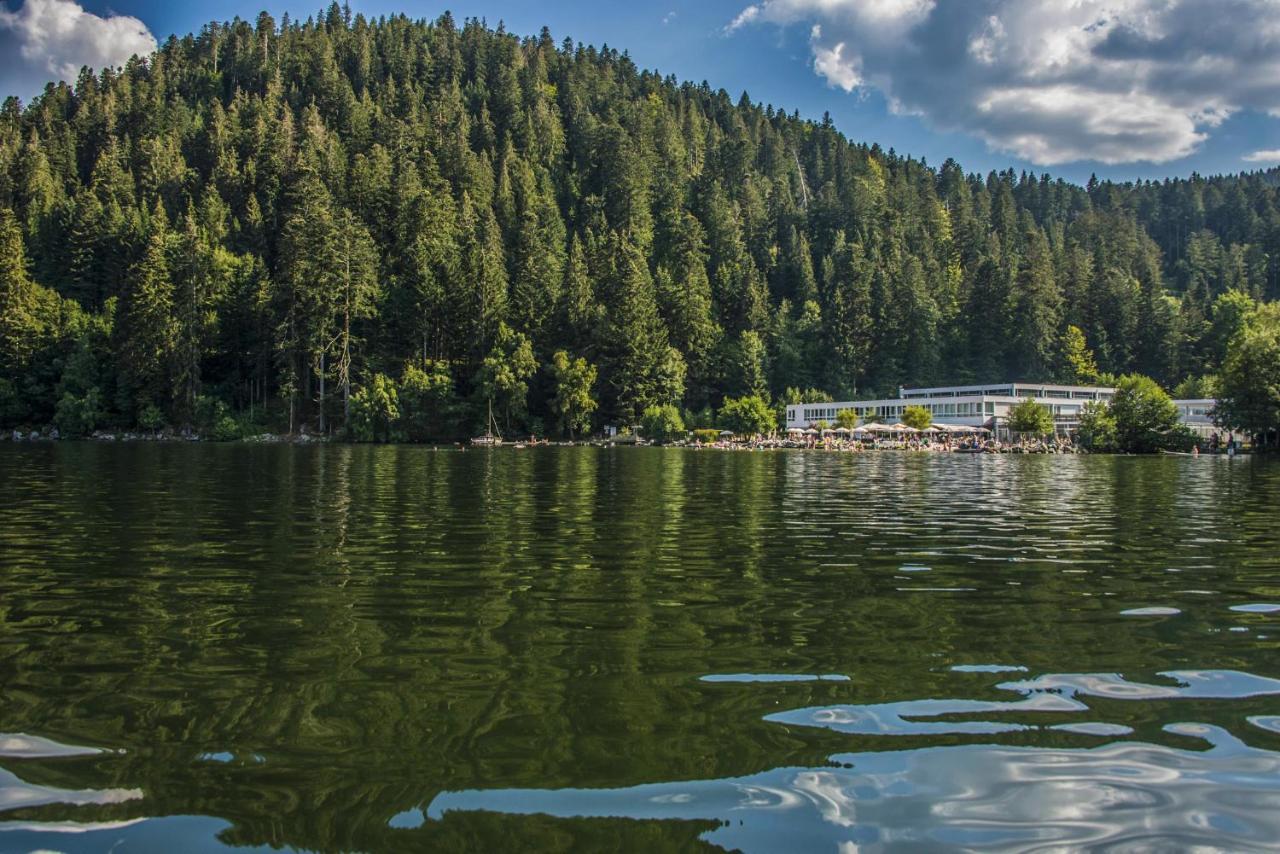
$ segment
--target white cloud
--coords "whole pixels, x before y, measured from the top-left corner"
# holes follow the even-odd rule
[[[841,42],[830,48],[820,46],[815,41],[814,50],[814,70],[831,84],[838,86],[847,92],[851,92],[863,82],[858,70],[859,62],[857,58],[848,59],[845,55],[845,43]],[[820,27],[815,24],[814,31],[815,38],[820,35]]]
[[[1280,149],[1270,149],[1266,150],[1259,150],[1243,156],[1244,161],[1252,163],[1262,163],[1280,165]]]
[[[727,33],[732,33],[740,28],[756,21],[759,17],[760,7],[752,5],[743,9],[725,29]]]
[[[40,91],[48,80],[75,80],[82,66],[88,66],[96,70],[123,65],[132,55],[150,53],[156,49],[156,41],[144,23],[137,18],[120,15],[99,16],[88,12],[73,0],[27,0],[15,10],[0,1],[0,87],[4,94],[30,95]]]
[[[995,148],[1044,165],[1087,159],[1113,163],[1174,160],[1192,154],[1227,117],[1246,109],[1280,116],[1280,0],[762,0],[743,9],[725,29],[730,33],[747,25],[808,23],[814,71],[836,88],[880,91],[894,112],[921,116],[938,129],[973,134]]]
[[[677,12],[673,10],[666,13],[661,20],[663,25],[667,25],[673,22],[677,17]]]

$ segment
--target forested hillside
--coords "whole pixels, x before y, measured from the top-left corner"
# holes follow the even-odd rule
[[[136,425],[340,431],[353,408],[414,439],[463,436],[483,422],[488,400],[507,429],[556,433],[633,420],[646,405],[676,403],[700,421],[727,396],[892,393],[900,384],[1089,378],[1097,371],[1147,373],[1168,387],[1216,369],[1251,302],[1280,299],[1280,203],[1277,172],[1085,188],[1031,174],[968,175],[952,160],[937,168],[847,139],[831,125],[638,69],[625,54],[451,20],[364,19],[333,6],[322,20],[234,22],[166,43],[154,56],[47,90],[26,107],[9,98],[0,117],[0,425],[56,423],[66,433]]]

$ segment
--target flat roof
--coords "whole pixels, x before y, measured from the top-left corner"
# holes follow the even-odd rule
[[[1103,386],[1026,382],[1028,381],[1014,381],[1012,382],[994,382],[982,384],[942,386],[934,387],[905,387],[900,389],[900,394],[922,394],[971,392],[980,393],[986,389],[997,388],[1029,388],[1060,391],[1075,391],[1113,393],[1116,388]]]

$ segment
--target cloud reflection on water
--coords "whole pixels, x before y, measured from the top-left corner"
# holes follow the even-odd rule
[[[1017,851],[1033,847],[1166,846],[1262,850],[1280,839],[1280,753],[1250,747],[1219,727],[1194,722],[1166,725],[1165,732],[1206,742],[1209,749],[1195,750],[1135,742],[1118,742],[1087,749],[985,745],[936,746],[897,751],[832,755],[833,768],[779,768],[740,778],[650,784],[618,789],[504,789],[443,792],[424,809],[427,819],[439,820],[449,811],[479,811],[572,818],[616,817],[643,820],[714,820],[722,823],[703,837],[709,843],[750,852],[829,849],[915,850],[938,846]],[[1230,670],[1189,670],[1160,673],[1170,684],[1136,683],[1116,674],[1049,674],[997,686],[1024,695],[1016,701],[929,699],[795,709],[765,716],[774,723],[820,727],[854,735],[976,735],[1046,729],[1103,739],[1131,735],[1129,727],[1094,721],[1044,725],[951,716],[1020,713],[1077,713],[1089,710],[1081,696],[1116,700],[1231,699],[1280,694],[1280,680]],[[1272,729],[1273,718],[1250,718],[1257,727]]]
[[[725,822],[703,838],[710,843],[745,851],[827,850],[842,843],[905,851],[934,846],[980,847],[986,850],[1021,850],[1031,846],[1206,846],[1236,850],[1262,849],[1280,839],[1280,754],[1248,747],[1217,727],[1196,728],[1212,747],[1202,752],[1126,741],[1085,750],[971,745],[833,756],[853,768],[782,768],[743,778],[644,785],[621,789],[505,790],[445,792],[426,808],[427,817],[437,820],[453,809],[567,817],[623,817],[646,820],[707,819]]]

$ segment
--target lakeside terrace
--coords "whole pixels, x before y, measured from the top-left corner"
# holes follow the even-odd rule
[[[901,389],[897,398],[789,405],[786,410],[786,428],[808,429],[820,422],[834,423],[839,411],[854,409],[861,423],[876,421],[887,423],[900,421],[906,406],[923,406],[931,412],[934,423],[952,426],[986,427],[996,433],[1007,432],[1006,423],[1011,409],[1030,397],[1052,413],[1057,433],[1065,434],[1073,431],[1087,402],[1109,402],[1116,391],[1112,387],[1019,383],[992,384]]]
[[[1058,435],[1069,435],[1076,427],[1085,404],[1089,402],[1109,402],[1116,392],[1113,387],[1024,383],[1009,383],[921,388],[899,388],[899,397],[853,401],[789,405],[786,410],[786,428],[808,429],[820,422],[834,423],[839,411],[855,409],[861,423],[877,422],[890,423],[900,421],[906,406],[918,405],[929,409],[935,424],[954,426],[985,427],[997,435],[1008,436],[1007,421],[1011,408],[1029,398],[1050,409]],[[1212,399],[1175,400],[1180,421],[1203,439],[1216,435],[1230,437],[1235,435],[1216,426],[1212,414],[1216,402]]]

